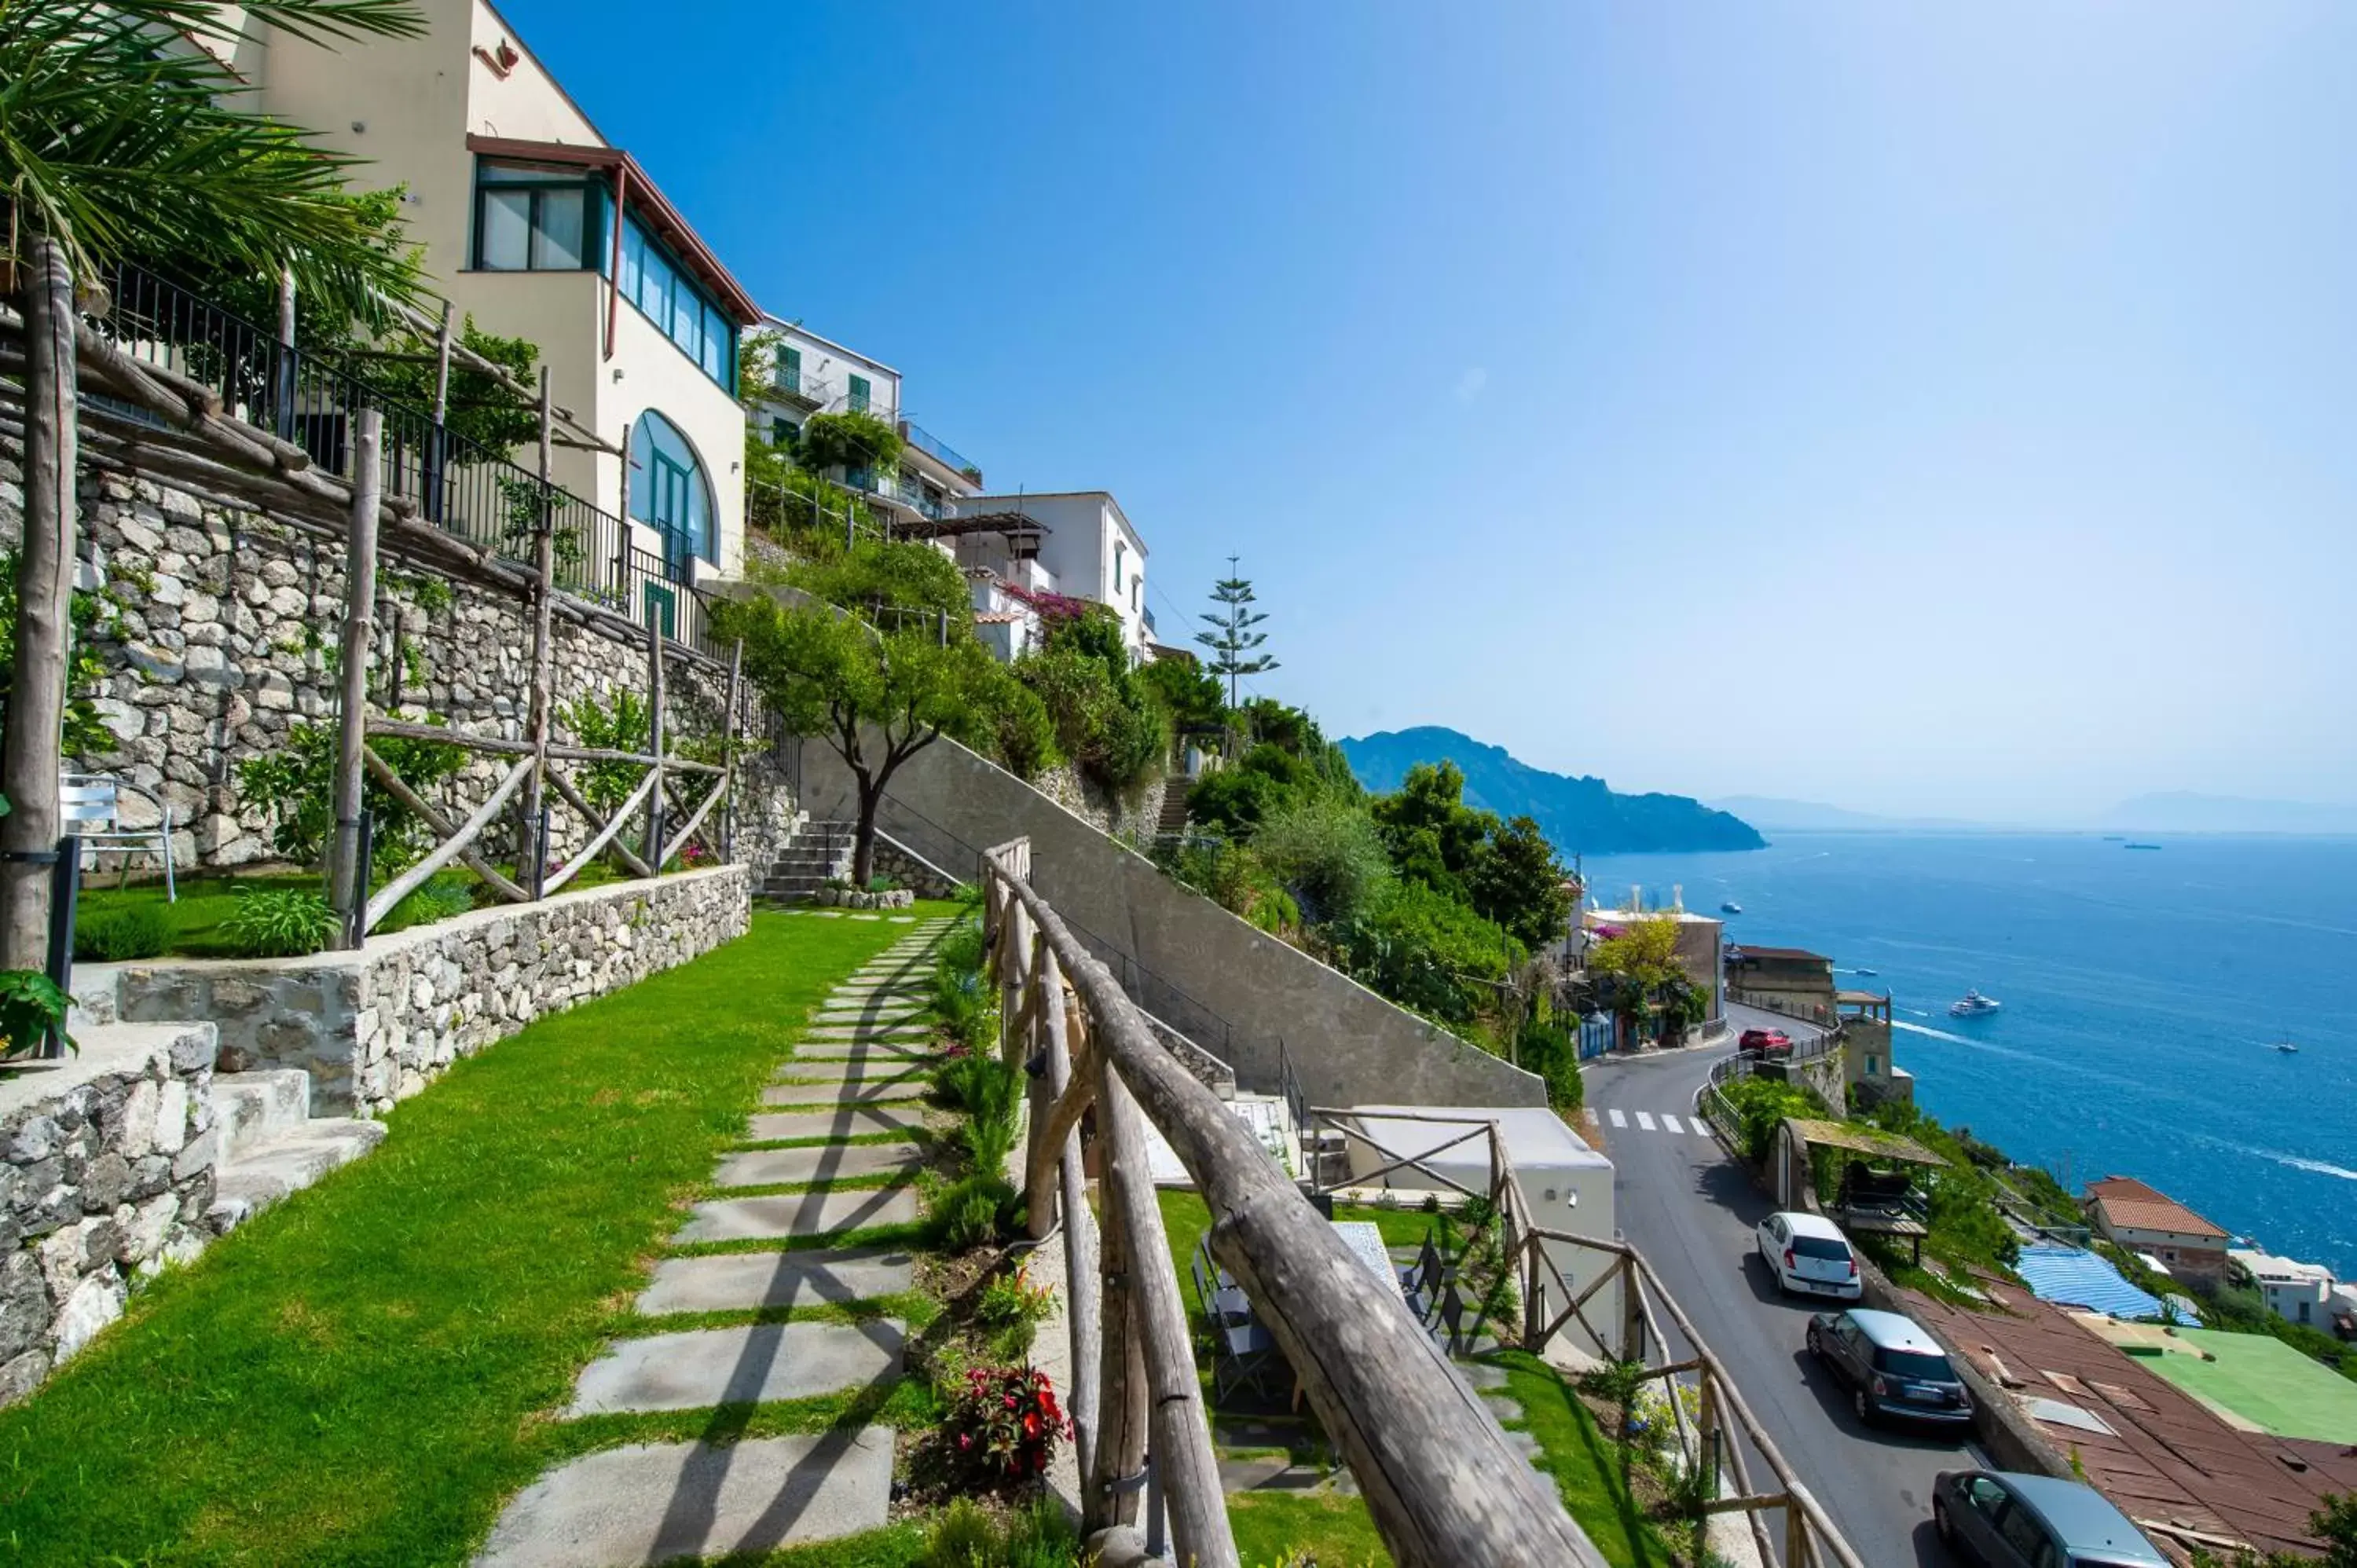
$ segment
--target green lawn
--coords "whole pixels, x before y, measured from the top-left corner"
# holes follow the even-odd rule
[[[242,891],[266,887],[293,887],[321,890],[321,877],[305,872],[240,876],[182,877],[177,882],[178,900],[167,906],[162,884],[142,884],[122,888],[104,886],[102,876],[84,885],[76,907],[79,919],[139,905],[167,908],[174,929],[170,952],[194,957],[227,957],[237,956],[219,934]]]
[[[1388,1568],[1392,1562],[1361,1498],[1268,1491],[1231,1495],[1227,1507],[1240,1561],[1250,1568],[1264,1568],[1308,1557],[1320,1568]]]
[[[2276,1435],[2344,1444],[2357,1443],[2357,1384],[2271,1336],[2179,1327],[2177,1336],[2214,1359],[2170,1354],[2138,1359],[2140,1363],[2190,1394],[2228,1410]]]
[[[1529,1431],[1544,1450],[1542,1466],[1555,1479],[1568,1511],[1615,1568],[1648,1568],[1672,1561],[1655,1527],[1644,1518],[1626,1484],[1623,1450],[1598,1423],[1555,1368],[1524,1351],[1505,1351],[1490,1359],[1509,1370],[1509,1388],[1522,1406],[1523,1417],[1516,1424]]]
[[[701,960],[533,1026],[466,1062],[389,1116],[393,1133],[380,1151],[258,1219],[136,1298],[130,1315],[26,1404],[0,1412],[0,1563],[409,1565],[461,1563],[491,1525],[502,1500],[581,1440],[573,1424],[548,1421],[633,1295],[683,1199],[701,1189],[813,1003],[864,960],[910,931],[906,925],[757,913],[750,935]],[[826,1423],[834,1412],[763,1410],[785,1424]]]

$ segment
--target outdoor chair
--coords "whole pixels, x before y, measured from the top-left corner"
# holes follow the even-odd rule
[[[1200,1242],[1191,1264],[1200,1307],[1207,1319],[1222,1327],[1248,1321],[1252,1312],[1245,1293],[1211,1262],[1206,1246]]]
[[[1463,1327],[1465,1305],[1452,1279],[1445,1285],[1435,1319],[1426,1326],[1437,1345],[1443,1345],[1448,1354],[1453,1358],[1460,1354],[1460,1347],[1469,1340]]]
[[[151,790],[108,775],[68,772],[60,776],[59,797],[62,820],[80,845],[94,857],[110,851],[123,854],[122,877],[127,883],[131,854],[143,852],[156,853],[162,861],[168,903],[177,899],[172,846],[173,820],[169,805]],[[123,798],[127,794],[147,802],[156,817],[152,825],[127,824],[122,815]]]
[[[1272,1379],[1280,1374],[1289,1376],[1289,1371],[1273,1337],[1265,1327],[1249,1320],[1220,1326],[1219,1340],[1222,1354],[1214,1359],[1214,1398],[1222,1401],[1238,1388],[1250,1388],[1265,1399],[1273,1399]]]

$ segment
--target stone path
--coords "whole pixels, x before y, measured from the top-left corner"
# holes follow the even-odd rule
[[[923,997],[933,950],[949,921],[925,920],[834,991],[748,1121],[748,1144],[721,1156],[714,1179],[722,1195],[694,1206],[634,1308],[649,1320],[679,1314],[752,1314],[870,1301],[913,1289],[914,1256],[904,1246],[858,1243],[857,1233],[919,1219],[914,1187],[929,1051]],[[834,1539],[887,1523],[896,1434],[870,1425],[805,1436],[628,1444],[595,1452],[555,1467],[511,1500],[477,1562],[477,1568],[633,1568]],[[887,1317],[847,1322],[796,1318],[664,1331],[617,1340],[581,1374],[565,1417],[708,1411],[720,1423],[722,1408],[888,1388],[901,1376],[905,1324]]]

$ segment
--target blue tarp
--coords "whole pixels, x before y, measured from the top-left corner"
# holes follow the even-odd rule
[[[2023,1246],[2015,1268],[2040,1299],[2059,1305],[2081,1307],[2125,1319],[2160,1318],[2164,1314],[2161,1301],[2129,1283],[2110,1262],[2092,1251],[2067,1246]],[[2181,1318],[2190,1316],[2181,1305],[2176,1309]]]

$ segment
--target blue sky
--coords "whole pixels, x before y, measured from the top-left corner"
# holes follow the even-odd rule
[[[2323,5],[1192,5],[1182,7],[697,4],[662,24],[609,0],[509,0],[503,9],[612,139],[632,149],[768,307],[900,367],[909,414],[985,466],[994,489],[1112,489],[1146,535],[1162,634],[1193,615],[1232,551],[1258,586],[1283,669],[1259,682],[1344,734],[1437,722],[1622,788],[1797,796],[1892,811],[2059,820],[2156,788],[2339,801],[2354,800],[2357,503],[2357,95],[2346,91],[2357,10]]]

